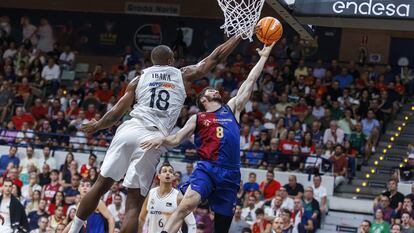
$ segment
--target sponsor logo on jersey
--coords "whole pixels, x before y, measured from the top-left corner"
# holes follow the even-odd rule
[[[150,84],[149,82],[149,87],[162,87],[166,89],[174,89],[175,87],[175,85],[171,83],[155,82],[151,82]]]
[[[168,202],[166,204],[167,207],[171,207],[172,205],[172,203]]]
[[[211,125],[211,121],[207,119],[203,121],[203,125],[207,127]]]

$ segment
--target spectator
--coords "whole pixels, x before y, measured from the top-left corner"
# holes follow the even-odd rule
[[[401,223],[402,215],[404,213],[408,213],[412,216],[414,213],[413,204],[410,198],[405,197],[404,200],[404,202],[401,209],[400,210],[395,212],[394,220],[393,222],[397,223]]]
[[[316,144],[312,141],[312,133],[308,131],[309,132],[305,132],[304,137],[301,143],[300,148],[301,153],[305,156],[309,156],[309,155],[314,153],[316,148]]]
[[[362,122],[362,130],[363,134],[367,136],[368,137],[370,136],[374,128],[379,127],[380,127],[380,123],[379,122],[375,117],[374,111],[371,108],[367,113],[367,118],[363,119]]]
[[[274,173],[272,170],[268,170],[266,174],[266,180],[261,183],[259,187],[261,192],[262,192],[266,201],[272,200],[275,195],[276,191],[278,191],[279,190],[281,186],[279,182],[278,181],[274,179]]]
[[[335,76],[334,80],[338,81],[339,83],[339,87],[342,89],[344,89],[350,86],[350,85],[353,81],[353,76],[348,73],[348,69],[346,68],[342,68],[341,74],[336,76]]]
[[[29,17],[25,16],[23,16],[20,21],[20,23],[22,27],[22,36],[23,34],[22,42],[29,40],[31,44],[35,46],[37,43],[37,37],[36,35],[37,27],[32,24],[31,23]]]
[[[313,184],[312,186],[314,197],[318,202],[320,207],[321,215],[322,216],[327,213],[328,210],[327,205],[327,192],[325,187],[321,185],[322,181],[322,177],[319,175],[315,175],[313,178]]]
[[[297,196],[297,197],[302,198],[304,191],[303,185],[297,182],[297,177],[294,175],[289,175],[288,180],[288,184],[286,184],[283,186],[286,190],[289,196],[293,198]]]
[[[282,199],[282,208],[285,209],[292,211],[293,211],[294,206],[293,199],[289,197],[288,193],[285,187],[283,185],[279,190],[279,194]]]
[[[292,215],[293,227],[293,232],[309,232],[313,233],[314,231],[314,224],[312,220],[312,212],[305,211],[302,205],[302,201],[301,198],[296,197],[294,200],[294,210]]]
[[[261,208],[259,208],[255,210],[256,216],[256,222],[253,224],[252,229],[252,233],[262,233],[269,232],[271,228],[271,223],[264,218],[264,210]]]
[[[57,114],[57,118],[51,121],[51,126],[53,134],[54,133],[62,133],[67,131],[68,123],[65,118],[64,113],[63,111],[58,111]]]
[[[318,79],[320,79],[324,78],[326,73],[326,69],[323,66],[323,61],[320,59],[319,59],[316,66],[313,70],[313,76]]]
[[[59,191],[57,191],[54,196],[52,200],[50,202],[48,206],[48,211],[47,211],[50,215],[54,215],[57,210],[58,207],[61,206],[63,207],[63,215],[66,215],[68,207],[67,203],[66,205],[65,202],[65,197],[63,192]]]
[[[283,233],[284,228],[283,230],[284,223],[283,219],[280,217],[273,219],[272,230],[271,228],[272,232],[273,233]]]
[[[19,169],[22,175],[23,174],[27,174],[30,172],[28,171],[35,172],[40,170],[39,162],[38,159],[34,157],[34,149],[32,145],[27,145],[26,150],[26,157],[21,161]],[[34,169],[34,171],[31,171],[32,166]]]
[[[383,219],[384,213],[382,209],[380,208],[378,208],[375,212],[374,221],[372,224],[370,229],[370,233],[373,232],[389,233],[390,231],[390,224]]]
[[[366,136],[363,134],[362,129],[362,125],[360,122],[356,122],[355,127],[355,128],[352,132],[349,140],[352,146],[352,148],[356,150],[361,154],[364,152],[366,140]]]
[[[249,177],[248,182],[246,182],[243,186],[243,190],[249,195],[254,192],[254,191],[259,190],[259,186],[257,182],[256,181],[256,173],[252,172],[250,174],[249,172]]]
[[[273,218],[280,217],[281,217],[282,211],[282,205],[283,201],[281,196],[277,195],[278,196],[275,196],[270,205],[270,207],[265,207],[264,211],[265,217],[266,220],[271,221],[275,219]]]
[[[20,159],[16,156],[18,149],[16,146],[11,146],[9,149],[9,154],[7,155],[2,155],[0,158],[0,175],[4,175],[5,172],[7,172],[7,169],[10,163],[14,164],[13,165],[18,167],[20,163]]]
[[[52,51],[53,49],[54,40],[53,35],[53,31],[51,26],[48,21],[44,18],[43,17],[40,21],[40,26],[39,26],[37,31],[37,35],[39,39],[37,45],[37,49],[38,49],[43,52],[47,53]]]
[[[312,109],[312,116],[316,118],[318,120],[325,116],[325,112],[326,112],[324,107],[322,105],[322,100],[321,98],[317,98],[315,101],[315,104]]]
[[[48,146],[44,146],[43,149],[43,157],[44,158],[40,159],[40,164],[48,164],[50,169],[54,170],[58,168],[57,165],[57,163],[55,159],[50,153],[50,147]]]
[[[362,222],[359,228],[359,233],[370,233],[371,231],[370,232],[371,226],[371,222],[369,220],[366,220],[362,221]]]
[[[410,153],[407,158],[408,160],[407,164],[401,168],[398,169],[400,170],[396,173],[399,175],[399,179],[402,181],[411,181],[414,175],[414,153]],[[411,189],[411,193],[409,194],[408,194],[414,201],[414,186],[412,185]]]
[[[34,191],[42,191],[42,187],[38,184],[38,178],[35,172],[29,174],[29,183],[23,186],[21,190],[22,194],[22,196],[25,200],[30,201]]]
[[[414,203],[414,182],[411,186],[411,193],[406,196],[406,198],[410,198],[412,203]],[[413,160],[414,162],[414,155],[413,155],[411,160]]]
[[[42,167],[42,172],[38,174],[39,178],[39,185],[44,186],[50,183],[51,182],[50,175],[50,167],[49,165],[45,163]]]
[[[191,175],[193,171],[193,163],[190,162],[186,164],[186,173],[183,174],[181,178],[181,183],[183,184],[189,181]]]
[[[125,207],[124,203],[120,194],[115,194],[114,203],[110,204],[108,207],[108,209],[115,221],[115,222],[119,222],[120,220],[120,214],[125,212]]]
[[[57,206],[55,210],[54,215],[51,215],[49,218],[49,222],[50,222],[49,226],[54,230],[56,230],[57,226],[62,223],[64,223],[65,218],[64,213],[64,207],[62,206]]]
[[[342,146],[338,145],[335,148],[335,153],[330,158],[331,163],[332,161],[333,167],[333,174],[335,178],[335,186],[336,188],[344,182],[347,175],[347,171],[348,165],[347,159],[344,154],[343,151]]]
[[[31,113],[34,118],[38,121],[42,119],[46,119],[47,118],[48,110],[46,103],[42,103],[42,100],[39,98],[37,98],[34,103],[34,106],[31,107]]]
[[[9,111],[10,111],[13,101],[14,94],[11,89],[10,86],[9,82],[5,81],[3,81],[1,86],[0,87],[0,111],[1,113],[0,118],[1,122],[4,122]]]
[[[75,55],[71,50],[70,46],[68,45],[67,44],[64,48],[64,51],[60,54],[59,59],[59,63],[62,69],[65,70],[70,70],[72,69],[75,62]]]
[[[283,228],[283,233],[291,233],[293,230],[293,226],[291,220],[292,216],[292,212],[290,210],[286,209],[282,209]]]
[[[38,209],[39,203],[41,199],[41,191],[37,190],[35,190],[31,195],[29,200],[25,200],[25,203],[24,203],[26,207],[26,213],[29,213],[34,210]]]
[[[64,189],[65,203],[69,205],[74,204],[75,202],[76,196],[80,194],[79,193],[78,189],[80,184],[81,176],[77,174],[73,174],[71,177],[71,186]]]
[[[95,164],[97,157],[96,155],[91,153],[89,156],[88,161],[88,163],[87,164],[83,164],[81,167],[80,172],[81,176],[85,178],[86,177],[88,177],[89,171],[92,167],[95,167]]]
[[[319,121],[316,121],[312,122],[311,132],[312,136],[312,140],[315,145],[317,145],[322,144],[323,140],[323,134],[320,129],[321,127],[321,123]]]
[[[49,231],[47,231],[48,229],[49,221],[48,217],[42,216],[39,219],[37,225],[38,223],[38,228],[31,230],[30,233],[46,233]]]
[[[256,209],[257,209],[255,205],[256,201],[256,197],[254,196],[249,196],[248,198],[248,202],[246,207],[242,209],[241,217],[245,220],[247,224],[252,225],[256,220]]]
[[[264,154],[261,149],[260,143],[257,141],[255,141],[253,145],[252,151],[250,151],[246,152],[246,164],[250,167],[256,168],[260,166],[262,164],[264,156]]]
[[[12,167],[8,170],[7,175],[6,177],[10,179],[13,183],[15,185],[19,188],[19,192],[20,190],[23,186],[23,182],[19,179],[19,176],[18,169],[13,166],[14,167]]]
[[[344,132],[345,137],[348,138],[351,136],[352,132],[352,131],[355,127],[356,123],[357,123],[355,119],[353,119],[352,114],[352,110],[350,109],[346,109],[345,112],[344,117],[340,120],[338,121],[338,125]]]
[[[28,226],[27,217],[23,206],[16,197],[12,196],[12,190],[13,182],[9,179],[5,179],[2,184],[2,194],[0,197],[0,211],[4,220],[0,227],[0,232],[5,233],[11,233],[17,231],[21,231],[28,232]]]
[[[56,193],[60,189],[61,185],[58,183],[59,173],[57,170],[52,170],[50,174],[50,178],[51,182],[43,187],[42,196],[46,201],[51,201],[54,197]]]
[[[315,226],[315,228],[319,228],[320,224],[321,215],[320,214],[320,207],[318,202],[314,197],[314,195],[312,187],[307,187],[305,193],[303,197],[303,207],[305,211],[313,213],[312,214],[312,220]]]
[[[15,126],[16,130],[21,130],[22,128],[23,123],[27,122],[31,128],[34,124],[34,120],[32,116],[28,113],[26,113],[24,112],[22,107],[17,107],[16,110],[16,115],[12,117],[12,120]]]
[[[122,196],[122,200],[126,200],[126,196],[120,190],[120,183],[118,182],[114,182],[114,184],[112,185],[110,190],[103,196],[103,200],[108,207],[112,203],[115,198],[116,193],[117,194],[120,194]]]
[[[402,193],[398,192],[398,183],[396,179],[390,179],[388,182],[388,190],[382,194],[390,199],[390,207],[396,211],[398,212],[402,207],[402,205],[404,201],[404,196]]]
[[[401,232],[404,233],[412,233],[414,232],[414,228],[411,226],[410,222],[411,218],[411,214],[406,212],[402,214],[401,219]]]
[[[240,205],[236,205],[235,213],[229,230],[229,233],[237,233],[241,232],[244,228],[248,228],[249,227],[249,223],[248,225],[245,220],[242,219],[242,208]]]
[[[59,66],[55,64],[55,60],[53,58],[49,58],[47,65],[48,66],[43,67],[42,74],[42,79],[45,80],[46,84],[52,88],[51,92],[46,92],[48,93],[52,93],[54,94],[59,87],[60,83],[60,68]]]
[[[325,130],[323,141],[324,144],[327,144],[328,141],[332,141],[335,144],[342,144],[344,139],[344,132],[342,129],[338,128],[338,125],[336,121],[331,121],[330,126],[330,128]]]
[[[391,233],[401,233],[402,228],[401,225],[397,224],[393,224],[391,228]]]
[[[255,136],[251,133],[250,132],[250,127],[248,126],[243,126],[240,137],[240,149],[243,150],[249,150],[253,144],[254,140],[255,140]]]

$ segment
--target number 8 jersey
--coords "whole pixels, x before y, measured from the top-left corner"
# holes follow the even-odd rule
[[[145,126],[155,126],[165,135],[169,135],[169,134],[175,125],[183,105],[186,98],[186,93],[182,78],[182,74],[180,70],[171,66],[160,66],[156,65],[143,70],[141,74],[140,79],[135,92],[137,101],[130,115],[135,118],[142,120]]]
[[[233,169],[240,169],[240,128],[230,107],[226,105],[224,105],[215,112],[201,112],[197,113],[197,118],[196,129],[194,135],[194,141],[197,149],[197,153],[201,159],[217,165],[218,166]]]

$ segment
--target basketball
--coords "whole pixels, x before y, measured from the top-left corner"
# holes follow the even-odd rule
[[[266,45],[269,45],[276,41],[277,42],[281,37],[283,33],[283,29],[282,25],[279,20],[273,17],[263,17],[258,23],[256,27],[256,35],[259,40],[260,41]]]

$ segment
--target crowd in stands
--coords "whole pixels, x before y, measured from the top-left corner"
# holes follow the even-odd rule
[[[311,62],[300,58],[306,53],[307,45],[296,36],[289,40],[283,39],[275,46],[274,53],[267,62],[261,79],[255,86],[255,91],[241,116],[241,134],[240,141],[243,166],[268,170],[267,177],[260,185],[256,183],[255,175],[251,173],[248,183],[242,185],[239,196],[239,201],[231,232],[269,232],[280,216],[283,220],[284,232],[300,228],[304,232],[314,232],[319,226],[323,215],[327,212],[326,195],[320,185],[320,176],[314,176],[313,187],[304,187],[296,182],[292,176],[284,187],[274,179],[274,170],[332,174],[335,178],[335,185],[352,180],[357,168],[357,158],[361,158],[364,165],[374,152],[380,136],[389,120],[398,112],[406,92],[413,95],[414,75],[407,67],[401,72],[394,72],[389,65],[380,73],[373,65],[350,62],[341,64],[336,60]],[[32,231],[40,227],[36,232],[44,232],[50,228],[58,232],[72,219],[79,199],[78,185],[82,177],[95,181],[100,169],[92,153],[88,163],[79,166],[72,153],[68,153],[64,164],[57,164],[53,156],[52,150],[85,151],[107,147],[117,127],[115,126],[88,136],[79,130],[82,124],[94,118],[98,120],[123,94],[129,81],[152,63],[146,53],[140,57],[128,45],[121,60],[110,69],[105,69],[101,64],[91,63],[92,70],[66,84],[61,78],[63,73],[74,70],[77,64],[75,51],[69,46],[54,41],[52,28],[46,19],[42,19],[39,26],[34,26],[28,17],[21,17],[21,28],[12,28],[9,17],[3,15],[0,19],[0,122],[2,126],[0,141],[2,145],[11,145],[9,154],[0,157],[0,173],[4,189],[12,195],[12,205],[23,204],[28,221],[11,214],[8,220]],[[187,99],[175,129],[182,127],[189,117],[198,111],[194,98],[204,87],[211,86],[219,90],[225,103],[233,96],[258,58],[256,53],[247,48],[217,65],[209,75],[194,83],[187,83]],[[123,218],[125,195],[117,182],[103,199],[112,214],[118,227]],[[211,232],[211,217],[207,208],[202,206],[196,211],[200,232]],[[197,159],[194,145],[188,141],[174,149],[191,161]],[[188,63],[183,49],[178,46],[173,46],[177,56],[177,65],[182,66]],[[21,39],[11,36],[10,30],[21,30]],[[43,150],[42,156],[35,156],[33,152],[36,147]],[[376,219],[381,217],[382,208],[376,208]],[[25,159],[19,160],[17,153],[26,153]],[[183,174],[179,179],[184,182],[190,174]],[[262,45],[246,43],[248,48]],[[26,147],[18,150],[16,146]]]
[[[374,200],[373,209],[373,213],[374,217],[372,221],[368,220],[364,220],[361,224],[359,231],[361,233],[374,233],[378,232],[383,233],[410,233],[414,232],[413,221],[413,217],[414,211],[413,207],[414,199],[414,183],[411,188],[411,193],[405,196],[402,193],[398,192],[398,180],[393,178],[388,181],[388,189]]]

